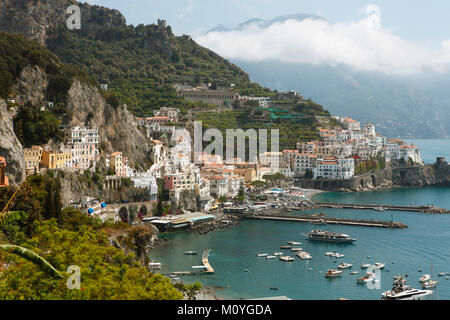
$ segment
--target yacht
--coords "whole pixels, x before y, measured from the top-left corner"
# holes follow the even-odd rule
[[[274,255],[270,256],[267,256],[266,259],[276,259],[276,256],[272,256]]]
[[[301,259],[304,260],[308,260],[312,259],[312,257],[309,253],[305,252],[300,252],[296,255]]]
[[[377,262],[377,263],[374,264],[374,267],[379,269],[383,269],[385,266],[385,264]]]
[[[430,278],[430,280],[422,284],[422,287],[425,289],[434,288],[439,282],[440,281],[432,280]]]
[[[382,293],[382,300],[427,300],[431,298],[433,291],[431,290],[424,290],[414,289],[406,285],[406,280],[402,276],[398,276],[394,278],[393,288],[389,291]]]
[[[419,278],[419,281],[422,283],[424,283],[430,280],[431,280],[431,276],[428,274],[427,274],[423,275],[423,276]]]
[[[371,264],[363,264],[361,267],[361,269],[367,269],[372,266],[371,265]]]
[[[352,238],[349,235],[327,231],[319,230],[321,229],[315,229],[317,230],[313,230],[306,234],[309,240],[318,241],[334,242],[343,243],[352,243],[358,239]]]
[[[258,257],[266,257],[269,255],[266,253],[262,253],[264,254],[258,254]]]
[[[339,270],[329,269],[325,275],[325,277],[332,278],[334,277],[338,277],[342,275],[342,271]]]
[[[346,263],[341,263],[338,267],[338,269],[344,269],[351,268],[352,266],[352,264]]]

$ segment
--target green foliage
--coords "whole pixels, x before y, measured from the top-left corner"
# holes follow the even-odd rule
[[[183,292],[188,299],[189,300],[195,300],[196,295],[199,293],[202,288],[202,284],[200,282],[196,282],[192,284],[177,283],[173,285],[175,287],[182,292]]]
[[[14,119],[14,130],[17,137],[24,147],[30,147],[34,145],[45,145],[51,138],[56,142],[61,142],[64,136],[59,127],[59,122],[51,112],[47,111],[42,111],[38,106],[34,106],[30,101],[23,106],[20,107],[16,116]]]
[[[381,157],[372,158],[369,160],[360,162],[355,168],[355,175],[360,175],[366,173],[384,169],[386,165],[385,160],[384,158],[380,156]]]
[[[0,255],[0,264],[7,261],[12,263],[7,269],[2,271],[0,279],[0,298],[9,300],[26,299],[24,300],[57,299],[116,300],[133,300],[137,299],[160,300],[182,299],[182,294],[171,284],[169,279],[160,275],[150,274],[147,269],[135,262],[132,254],[126,255],[120,250],[110,245],[107,236],[104,232],[95,231],[89,227],[83,226],[76,232],[65,230],[58,227],[55,220],[39,223],[36,228],[36,235],[23,246],[35,252],[43,258],[57,270],[67,270],[68,265],[78,265],[81,270],[81,290],[69,290],[66,285],[66,279],[57,280],[43,271],[35,264],[8,254]]]

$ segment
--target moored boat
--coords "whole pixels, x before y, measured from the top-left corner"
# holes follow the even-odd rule
[[[352,266],[352,264],[346,263],[341,263],[338,267],[338,269],[344,269],[351,268]]]
[[[374,267],[379,269],[383,269],[385,266],[385,264],[377,262],[377,263],[374,264]]]
[[[261,253],[263,254],[258,254],[258,257],[266,257],[269,255],[266,253]]]
[[[401,276],[395,276],[394,279],[393,288],[389,291],[382,293],[382,300],[426,300],[431,298],[433,291],[431,290],[424,290],[414,289],[406,285],[406,280]]]
[[[297,255],[300,259],[304,260],[308,260],[312,259],[312,256],[307,252],[299,252]]]
[[[424,283],[430,280],[431,280],[431,276],[428,274],[426,274],[424,275],[419,278],[419,282]]]
[[[329,269],[325,275],[325,277],[330,278],[338,277],[342,275],[342,271],[339,270]]]
[[[327,231],[319,230],[321,229],[315,229],[317,230],[313,230],[306,234],[309,240],[316,241],[334,242],[339,243],[352,243],[358,239],[352,238],[346,234]]]
[[[362,284],[374,282],[376,279],[375,275],[374,274],[369,272],[370,273],[365,273],[367,274],[363,277],[357,279],[357,283]]]

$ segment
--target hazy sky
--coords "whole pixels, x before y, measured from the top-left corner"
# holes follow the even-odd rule
[[[252,18],[270,19],[282,15],[298,13],[306,13],[320,15],[333,22],[348,22],[357,21],[364,17],[363,8],[369,4],[374,4],[382,9],[382,26],[405,40],[436,44],[443,40],[450,39],[450,0],[368,0],[272,0],[133,0],[129,1],[117,0],[87,0],[88,3],[101,5],[120,10],[125,16],[129,24],[154,23],[159,18],[165,18],[173,28],[175,34],[183,34],[198,35],[220,24],[231,27]]]

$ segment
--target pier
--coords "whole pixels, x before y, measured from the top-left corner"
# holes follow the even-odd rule
[[[248,215],[244,217],[247,219],[268,220],[310,223],[317,224],[321,224],[322,221],[324,225],[325,224],[346,225],[354,226],[375,227],[384,228],[399,229],[403,229],[408,228],[406,225],[400,222],[371,220],[353,219],[338,218],[324,217],[319,218],[311,216],[280,215]]]
[[[396,205],[374,204],[354,204],[332,203],[316,203],[315,205],[320,208],[352,209],[367,210],[385,211],[389,210],[390,211],[418,212],[433,214],[450,214],[450,210],[442,208],[431,206],[400,206]]]
[[[212,267],[209,262],[209,255],[212,250],[213,249],[208,249],[203,252],[202,257],[202,262],[204,269],[205,270],[199,271],[185,271],[173,272],[170,274],[177,275],[193,275],[206,274],[210,274],[215,273],[214,269]]]

